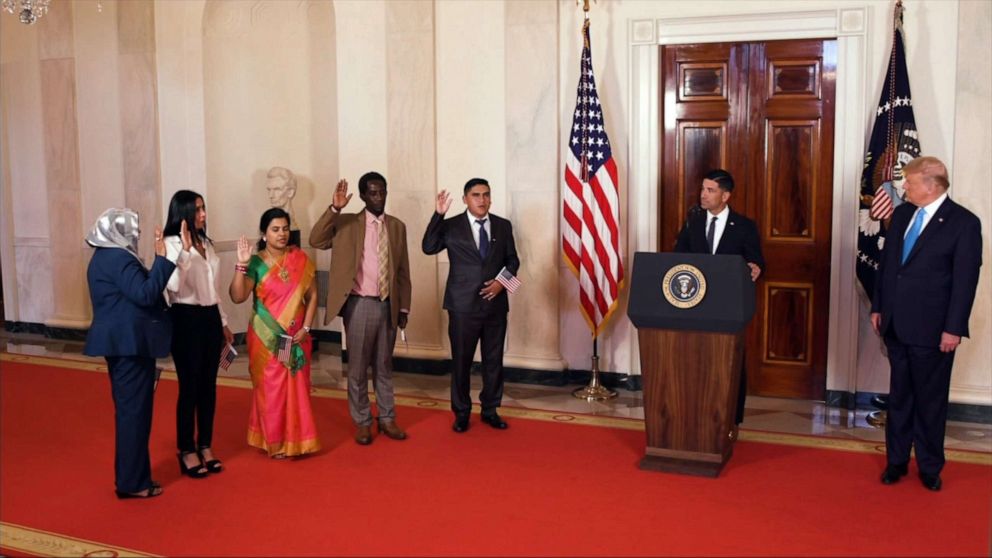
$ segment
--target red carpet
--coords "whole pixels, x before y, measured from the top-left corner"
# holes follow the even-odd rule
[[[154,477],[165,486],[165,495],[149,501],[118,501],[113,494],[113,414],[108,377],[94,372],[3,362],[2,367],[2,437],[0,522],[154,554],[184,555],[989,555],[992,467],[950,462],[944,473],[944,491],[927,492],[912,475],[895,486],[883,486],[876,480],[884,464],[880,455],[741,441],[722,477],[714,480],[639,471],[636,466],[644,447],[643,432],[512,418],[508,432],[491,430],[473,417],[473,428],[462,436],[450,432],[450,413],[409,407],[398,407],[400,424],[409,429],[410,439],[399,443],[380,436],[369,448],[355,445],[344,400],[313,399],[324,451],[302,460],[274,461],[245,446],[249,391],[240,388],[220,387],[214,447],[229,470],[201,481],[179,477],[174,450],[175,381],[163,380],[158,387],[152,444]]]

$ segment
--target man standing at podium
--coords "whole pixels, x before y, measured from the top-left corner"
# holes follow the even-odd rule
[[[946,166],[936,157],[918,157],[904,167],[906,202],[895,209],[880,259],[870,317],[874,331],[882,336],[886,345],[891,369],[886,436],[887,465],[881,477],[881,483],[892,484],[907,474],[911,448],[915,448],[919,479],[925,487],[935,491],[941,488],[940,473],[944,464],[944,441],[952,364],[960,340],[969,334],[968,323],[978,283],[982,249],[981,224],[975,215],[948,197],[949,180]]]
[[[723,255],[741,255],[750,269],[752,281],[756,281],[765,267],[757,227],[753,220],[731,210],[728,204],[734,188],[734,181],[730,173],[722,169],[711,170],[704,177],[700,194],[700,204],[691,209],[677,240],[675,251],[685,253],[703,253]],[[735,424],[740,424],[743,420],[746,391],[746,372],[742,370]]]

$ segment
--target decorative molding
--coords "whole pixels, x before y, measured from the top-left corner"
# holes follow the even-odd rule
[[[655,23],[651,20],[632,20],[630,26],[630,40],[631,44],[656,44]]]
[[[838,56],[835,124],[829,332],[828,336],[827,389],[847,391],[857,386],[858,302],[854,262],[857,227],[856,201],[865,144],[867,57],[870,7],[864,5],[831,10],[788,11],[735,14],[716,16],[659,18],[655,21],[656,41],[646,41],[649,34],[641,30],[644,20],[629,20],[629,99],[628,124],[630,135],[627,157],[630,196],[628,200],[630,237],[628,248],[629,252],[657,250],[657,216],[660,155],[659,88],[659,45],[718,42],[837,38]],[[636,349],[631,356],[631,370],[640,370]]]
[[[21,247],[44,248],[50,247],[50,239],[47,237],[19,237],[15,236],[13,244],[14,248]]]
[[[837,37],[839,33],[840,12],[836,10],[805,11],[729,14],[721,16],[706,16],[661,18],[656,21],[657,35],[657,44],[663,45],[670,44],[770,40]],[[858,9],[844,10],[854,12]]]
[[[868,15],[867,8],[862,7],[860,8],[842,8],[838,10],[839,13],[838,18],[840,22],[838,36],[859,35],[865,35],[868,22]]]

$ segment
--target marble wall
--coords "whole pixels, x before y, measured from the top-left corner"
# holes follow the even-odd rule
[[[294,205],[303,237],[330,200],[337,178],[348,177],[356,194],[359,175],[377,169],[389,179],[388,212],[407,222],[415,292],[407,345],[401,343],[396,353],[419,358],[447,358],[446,315],[439,309],[448,267],[446,255],[423,256],[419,242],[440,188],[456,194],[451,213],[461,211],[460,188],[469,177],[484,176],[493,183],[493,212],[513,219],[525,287],[512,299],[506,363],[535,369],[589,368],[590,333],[578,310],[576,281],[560,258],[559,227],[562,147],[575,100],[583,13],[572,0],[451,1],[389,0],[281,1],[127,0],[55,2],[48,16],[30,28],[0,14],[0,181],[0,248],[7,319],[84,326],[90,312],[79,278],[90,252],[79,241],[98,213],[110,205],[129,205],[141,211],[145,227],[161,222],[170,196],[180,188],[204,192],[212,234],[222,255],[222,282],[230,280],[235,238],[256,235],[257,217],[266,207],[264,176],[269,166],[289,166],[301,182]],[[949,162],[954,173],[953,195],[976,210],[989,230],[992,209],[981,166],[989,160],[988,88],[989,4],[979,0],[921,0],[908,6],[906,28],[917,118],[925,149]],[[631,122],[632,71],[629,52],[631,20],[761,13],[781,8],[777,1],[735,1],[603,0],[592,7],[593,58],[609,133],[620,170],[622,240],[628,272],[632,247],[646,234],[629,224],[644,193],[626,190],[632,136],[639,123]],[[981,364],[992,356],[987,268],[972,322],[973,339],[962,347],[955,373],[955,399],[992,404],[990,380]],[[889,0],[811,0],[791,9],[832,11],[845,6],[868,8],[866,109],[873,105],[888,49]],[[638,373],[637,342],[622,305],[598,343],[603,370]],[[828,377],[829,389],[884,391],[885,364],[872,338],[862,330],[857,369]],[[243,331],[249,309],[225,303],[234,329]],[[330,253],[311,251],[321,269],[329,265]],[[842,294],[844,304],[860,304],[854,292]],[[348,210],[361,209],[357,194]]]

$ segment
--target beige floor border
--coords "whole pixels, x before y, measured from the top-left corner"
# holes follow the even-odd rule
[[[883,454],[885,445],[877,442],[817,436],[779,433],[741,428],[739,439],[744,441],[853,452]],[[549,410],[528,409],[519,407],[501,407],[501,414],[514,418],[641,431],[645,428],[642,420],[571,413]],[[98,362],[0,352],[0,362],[16,362],[106,373],[106,366]],[[946,461],[992,466],[992,454],[988,453],[960,450],[945,450]],[[420,397],[397,395],[395,404],[408,407],[431,408],[447,411],[447,401]],[[333,399],[345,399],[347,395],[345,390],[333,388],[318,388],[312,390],[312,396]],[[251,390],[251,380],[242,378],[218,377],[218,385]],[[165,370],[160,378],[176,381],[175,371]],[[374,401],[374,394],[369,397]]]
[[[31,528],[6,522],[0,522],[0,548],[6,549],[31,555],[59,557],[98,556],[129,557],[148,557],[156,555],[129,549]]]

